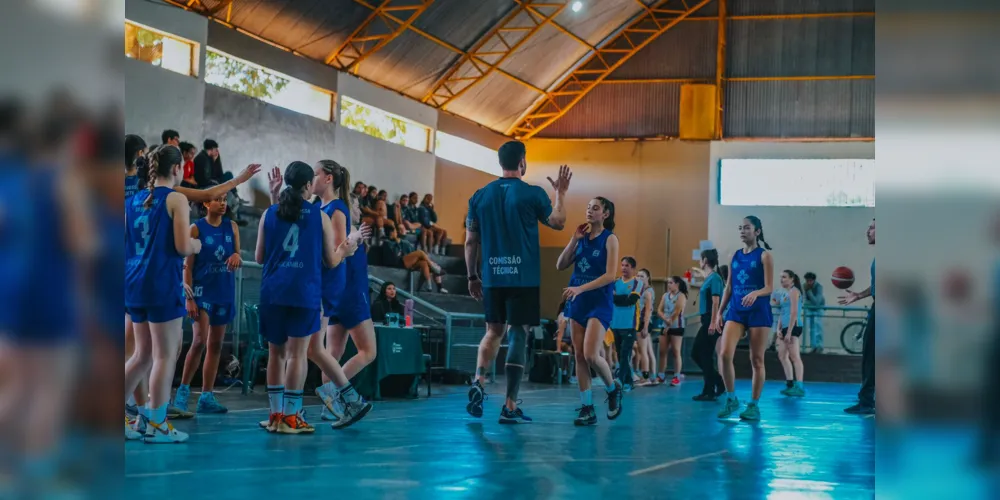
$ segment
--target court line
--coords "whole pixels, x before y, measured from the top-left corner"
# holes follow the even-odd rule
[[[665,469],[680,464],[693,462],[702,459],[721,455],[727,453],[727,450],[723,450],[715,452],[668,462],[647,468],[634,471],[628,474],[629,477],[634,477],[640,475]]]

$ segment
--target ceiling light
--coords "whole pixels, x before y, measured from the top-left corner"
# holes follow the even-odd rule
[[[575,1],[571,6],[572,11],[575,12],[579,12],[582,8],[583,7],[582,2],[578,1]]]

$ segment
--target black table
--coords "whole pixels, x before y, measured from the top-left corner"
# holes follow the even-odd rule
[[[426,371],[424,364],[422,342],[423,335],[419,330],[412,328],[396,328],[376,325],[376,359],[355,376],[351,382],[360,394],[370,400],[381,400],[380,382],[387,377],[393,375],[403,375],[422,376]],[[341,363],[343,364],[357,353],[353,339],[349,339]]]

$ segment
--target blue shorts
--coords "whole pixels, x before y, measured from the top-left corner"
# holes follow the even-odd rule
[[[236,310],[233,304],[215,304],[207,302],[198,302],[198,308],[208,314],[210,326],[220,326],[229,325],[235,317]]]
[[[586,328],[589,319],[593,318],[598,320],[605,331],[609,328],[613,314],[613,304],[608,295],[599,290],[594,290],[580,295],[568,303],[567,309],[567,313],[568,318]]]
[[[738,301],[743,299],[734,296],[731,301],[736,301],[727,311],[724,318],[726,322],[730,321],[744,325],[747,328],[762,328],[760,327],[772,328],[774,324],[773,313],[768,299],[762,297],[757,299],[753,305],[747,309],[738,309]]]
[[[347,329],[351,329],[365,321],[371,319],[371,314],[368,294],[366,287],[365,291],[342,295],[336,305],[329,317],[329,325],[340,325]]]
[[[290,306],[260,304],[259,309],[259,326],[261,335],[271,344],[284,345],[289,338],[302,338],[310,336],[320,330],[320,310]]]
[[[176,304],[172,305],[148,307],[126,307],[127,312],[131,318],[133,323],[165,323],[186,316],[186,310],[183,300],[178,297]]]

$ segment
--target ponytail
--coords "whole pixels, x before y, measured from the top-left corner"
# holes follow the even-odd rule
[[[716,269],[719,264],[719,255],[717,249],[709,249],[701,251],[701,258],[706,261],[710,269]]]
[[[300,161],[294,161],[285,169],[284,179],[286,186],[284,190],[280,193],[278,202],[277,215],[280,219],[292,223],[298,221],[301,215],[304,199],[302,196],[304,188],[313,180],[314,174],[312,167],[305,163]]]
[[[598,196],[600,197],[595,198],[600,201],[604,209],[608,212],[608,216],[604,219],[603,225],[604,229],[613,232],[616,225],[615,220],[615,204],[606,198]]]
[[[765,240],[761,221],[757,216],[750,215],[744,218],[749,221],[758,233],[756,239],[757,245],[769,251],[773,249],[771,247]]]
[[[689,295],[688,294],[688,287],[686,281],[679,276],[672,276],[671,278],[678,286],[679,292],[685,296]]]
[[[124,163],[126,171],[131,170],[133,166],[138,166],[139,161],[145,159],[140,156],[137,158],[138,154],[147,147],[145,141],[139,136],[132,134],[125,135]]]
[[[167,145],[162,145],[150,151],[146,156],[147,170],[145,183],[149,193],[143,205],[148,210],[152,205],[155,182],[157,178],[168,178],[173,175],[173,168],[181,164],[183,159],[179,149],[173,146]]]
[[[793,283],[793,287],[798,289],[800,293],[804,293],[801,284],[800,277],[796,273],[791,270],[786,269],[783,272],[789,275]]]

